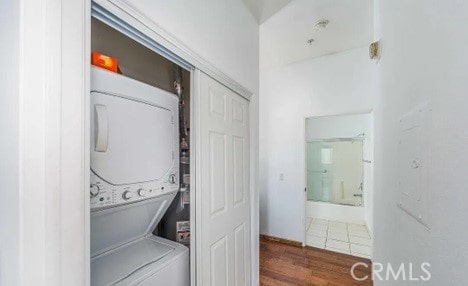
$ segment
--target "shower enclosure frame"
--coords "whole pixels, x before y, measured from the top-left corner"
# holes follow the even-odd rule
[[[307,144],[309,143],[328,142],[332,143],[339,142],[350,142],[361,141],[361,163],[362,167],[361,174],[361,205],[355,205],[342,203],[338,203],[327,201],[321,201],[317,200],[316,202],[328,203],[332,204],[352,206],[359,207],[364,207],[364,176],[365,178],[364,169],[364,164],[367,160],[364,159],[364,148],[365,140],[367,139],[366,134],[362,133],[357,136],[353,137],[345,137],[325,138],[310,140],[305,139],[305,155],[307,158]],[[307,194],[308,190],[307,188],[308,178],[307,171],[308,173],[307,166],[307,160],[305,160],[306,173],[305,180],[306,189],[305,190],[306,198],[306,202],[308,201]],[[326,169],[325,171],[324,173],[326,173]]]

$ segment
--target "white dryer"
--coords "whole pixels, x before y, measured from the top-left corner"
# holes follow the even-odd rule
[[[179,189],[179,160],[178,99],[175,95],[126,77],[99,68],[91,67],[91,185],[90,189],[91,201],[91,286],[120,285],[189,286],[189,252],[186,246],[152,235],[152,232],[163,216]]]

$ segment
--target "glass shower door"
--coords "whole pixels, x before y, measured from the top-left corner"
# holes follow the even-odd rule
[[[362,140],[325,140],[321,141],[307,142],[307,158],[306,162],[307,166],[307,200],[335,203],[347,205],[360,206],[363,204],[362,196],[363,190],[363,144]]]
[[[307,190],[308,188],[307,197],[308,200],[319,201],[329,201],[329,189],[330,185],[329,180],[330,174],[332,170],[331,166],[328,166],[322,162],[322,144],[319,142],[315,143],[308,143],[307,146]]]

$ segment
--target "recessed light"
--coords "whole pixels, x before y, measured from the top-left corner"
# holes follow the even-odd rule
[[[307,40],[307,44],[312,45],[315,41],[315,40],[311,38],[312,39]]]
[[[313,25],[315,26],[313,26],[315,30],[319,31],[325,29],[329,23],[329,20],[323,19],[318,21]]]

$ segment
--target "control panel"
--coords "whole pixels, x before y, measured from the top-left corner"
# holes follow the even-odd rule
[[[136,184],[124,185],[113,185],[106,182],[91,171],[90,186],[90,209],[105,208],[130,203],[147,199],[178,191],[179,189],[179,175],[176,173],[171,173],[162,179],[160,180]]]

